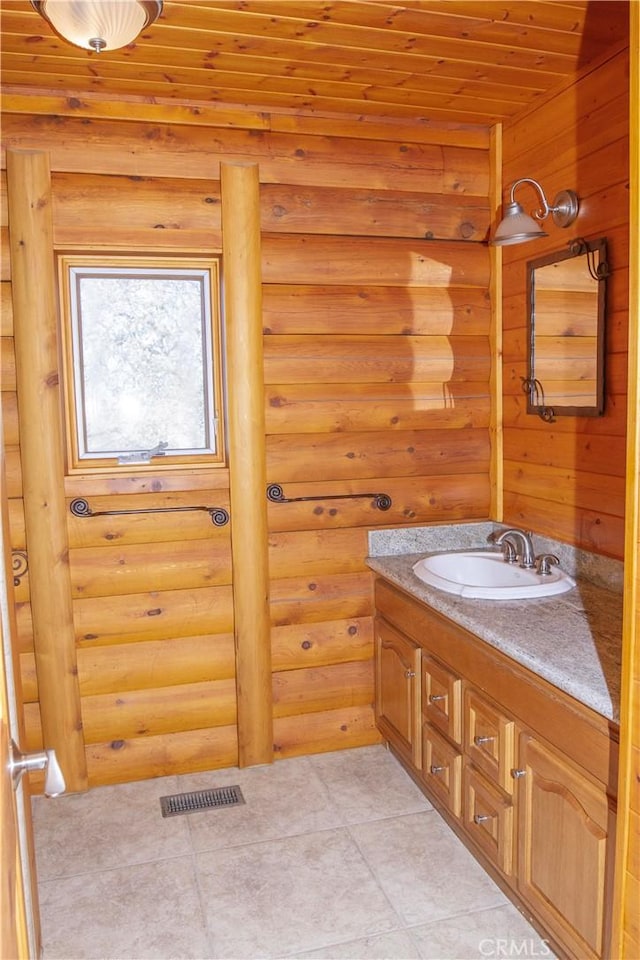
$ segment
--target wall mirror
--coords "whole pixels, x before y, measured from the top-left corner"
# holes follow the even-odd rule
[[[549,422],[557,416],[601,416],[604,411],[604,359],[606,292],[606,279],[609,274],[606,237],[591,241],[579,239],[570,242],[568,248],[529,262],[527,267],[528,337],[528,376],[523,381],[523,388],[527,395],[527,413],[536,413]]]

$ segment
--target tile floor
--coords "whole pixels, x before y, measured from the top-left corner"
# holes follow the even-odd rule
[[[277,762],[273,765],[163,778],[90,791],[53,800],[34,798],[34,818],[45,960],[114,960],[212,958],[294,958],[416,960],[455,960],[551,957],[550,950],[452,833],[387,749],[376,746]],[[162,818],[159,797],[234,783],[240,786],[247,804]]]

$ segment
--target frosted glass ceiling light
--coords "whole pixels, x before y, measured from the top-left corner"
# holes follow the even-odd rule
[[[162,11],[162,0],[31,0],[32,5],[41,16],[46,19],[61,37],[74,45],[97,53],[121,48],[133,42],[144,28],[155,21]]]
[[[561,227],[568,227],[575,221],[579,208],[579,202],[576,193],[571,190],[563,190],[555,197],[553,205],[549,205],[541,185],[535,179],[523,178],[512,183],[510,194],[510,201],[505,207],[503,218],[497,228],[491,243],[498,246],[517,244],[549,235],[539,225],[551,214],[554,224]],[[530,183],[538,192],[542,206],[531,216],[525,213],[523,207],[515,199],[515,190],[522,183]]]

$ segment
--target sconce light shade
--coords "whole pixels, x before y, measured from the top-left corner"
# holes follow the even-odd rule
[[[561,227],[568,227],[575,221],[579,210],[579,202],[576,193],[571,190],[564,190],[557,194],[553,205],[549,205],[543,190],[538,182],[529,178],[523,178],[514,182],[511,188],[510,201],[505,207],[503,218],[497,228],[491,241],[492,245],[501,246],[521,243],[549,235],[540,227],[540,222],[545,220],[551,214],[554,224]],[[541,201],[541,208],[533,213],[533,216],[526,214],[521,204],[515,201],[515,190],[521,183],[529,183],[537,190]]]
[[[118,49],[132,43],[144,28],[155,21],[162,11],[162,0],[31,0],[32,5],[63,39],[79,47],[96,52]]]
[[[513,202],[506,205],[503,218],[496,230],[492,241],[493,245],[503,246],[520,243],[546,236],[548,235],[533,217],[525,213],[521,205],[517,202]]]

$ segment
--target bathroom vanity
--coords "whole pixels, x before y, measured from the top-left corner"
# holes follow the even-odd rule
[[[369,558],[376,575],[376,715],[378,727],[396,755],[441,814],[512,899],[532,919],[559,953],[578,958],[606,956],[608,905],[612,876],[618,741],[617,715],[621,597],[615,592],[585,582],[560,599],[488,602],[448,596],[419,582],[411,571],[416,555]]]

